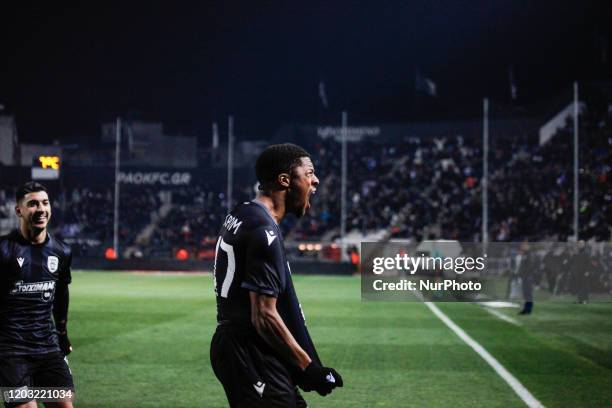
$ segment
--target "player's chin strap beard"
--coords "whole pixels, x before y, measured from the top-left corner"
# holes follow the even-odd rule
[[[293,182],[290,178],[290,184],[287,189],[286,198],[285,203],[286,201],[286,208],[288,204],[290,206],[285,210],[294,214],[299,217],[303,215],[301,211],[299,197],[296,193],[297,189],[293,188]]]

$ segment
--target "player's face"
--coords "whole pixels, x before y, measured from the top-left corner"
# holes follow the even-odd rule
[[[291,176],[290,188],[287,195],[287,207],[288,211],[293,213],[299,217],[303,216],[308,210],[310,207],[310,198],[312,194],[314,194],[319,183],[319,180],[315,174],[314,166],[310,158],[303,157],[305,158],[301,158],[301,164],[295,167]]]
[[[46,192],[44,191],[27,193],[16,207],[16,214],[30,231],[40,231],[46,228],[51,216],[51,210],[50,201]]]

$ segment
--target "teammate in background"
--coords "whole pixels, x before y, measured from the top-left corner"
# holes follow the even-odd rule
[[[226,218],[216,245],[214,288],[216,293],[218,326],[211,342],[211,362],[215,374],[223,386],[231,407],[305,407],[306,403],[299,392],[297,386],[306,391],[316,391],[321,395],[328,395],[334,388],[343,386],[342,378],[334,369],[323,367],[310,336],[293,286],[290,268],[286,258],[279,224],[286,214],[292,213],[299,217],[304,215],[310,207],[310,198],[319,183],[312,161],[305,150],[293,144],[269,145],[256,161],[256,172],[260,190],[255,200],[239,204]]]
[[[51,216],[50,200],[44,186],[36,182],[27,182],[17,190],[15,211],[19,221],[19,228],[0,238],[0,386],[18,390],[25,387],[58,388],[74,391],[73,381],[66,357],[72,350],[67,334],[68,301],[69,297],[68,286],[71,280],[71,251],[69,246],[52,236],[46,229]],[[37,408],[36,400],[25,402],[5,402],[5,407]],[[73,407],[70,400],[44,403],[48,407]]]
[[[521,245],[519,256],[517,254],[517,262],[518,274],[521,279],[523,296],[524,302],[522,310],[518,313],[521,315],[531,315],[534,306],[533,295],[533,288],[536,280],[535,277],[535,271],[537,267],[537,263],[535,260],[535,254],[531,252],[529,246],[525,243]]]

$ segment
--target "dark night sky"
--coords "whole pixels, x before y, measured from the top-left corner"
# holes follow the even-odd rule
[[[456,106],[479,106],[480,97],[487,95],[502,103],[509,103],[508,66],[514,66],[522,105],[551,95],[574,80],[610,80],[610,62],[602,64],[597,39],[610,38],[610,16],[607,2],[487,0],[440,1],[435,0],[394,2],[324,2],[328,4],[260,1],[187,3],[94,5],[68,7],[52,1],[38,7],[22,1],[3,6],[1,31],[0,100],[16,116],[22,141],[74,141],[84,137],[98,137],[100,123],[118,114],[163,121],[172,132],[208,135],[212,118],[222,119],[229,113],[235,113],[238,133],[263,138],[284,122],[314,121],[338,115],[340,110],[347,109],[353,121],[401,121],[415,118],[414,67],[436,82],[440,95],[428,108],[436,112],[452,112]],[[326,84],[330,108],[323,114],[316,89],[321,79]]]

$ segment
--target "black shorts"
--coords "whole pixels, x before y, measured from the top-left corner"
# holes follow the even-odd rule
[[[290,371],[272,352],[259,336],[251,331],[223,326],[218,326],[211,343],[210,356],[213,370],[216,376],[222,384],[231,408],[242,407],[307,407],[306,403],[300,394]]]
[[[74,387],[72,375],[66,359],[62,353],[53,353],[38,355],[18,356],[0,357],[0,387],[18,388],[25,387],[52,387],[65,388],[74,391]],[[25,403],[21,402],[16,404],[10,403],[5,403],[5,407],[11,407]]]

